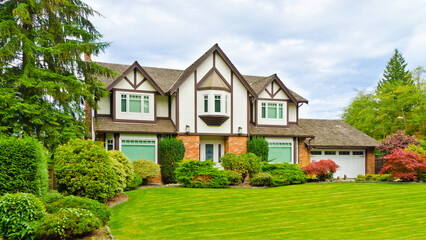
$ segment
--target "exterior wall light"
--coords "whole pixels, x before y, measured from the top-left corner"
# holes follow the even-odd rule
[[[242,135],[242,127],[239,127],[238,130],[238,134],[241,135]]]
[[[190,126],[188,125],[187,124],[185,129],[187,134],[189,134],[190,130]]]

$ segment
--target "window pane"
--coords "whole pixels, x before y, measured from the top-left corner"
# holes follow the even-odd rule
[[[144,113],[149,113],[149,98],[148,96],[144,96]]]
[[[208,95],[205,95],[204,98],[204,112],[208,112]]]
[[[324,154],[327,155],[336,155],[336,151],[324,151]]]
[[[266,118],[266,103],[262,103],[262,118]]]
[[[323,153],[320,151],[311,151],[311,155],[320,155]]]
[[[227,110],[228,100],[228,96],[225,96],[225,113],[229,112]]]
[[[281,104],[279,104],[279,118],[282,119],[283,119],[283,105]]]
[[[350,152],[348,151],[339,151],[339,155],[350,155]]]
[[[127,100],[127,95],[121,95],[121,112],[126,112],[127,107],[126,106],[127,102],[126,98]]]
[[[216,95],[215,98],[215,112],[221,112],[221,97],[220,95]]]
[[[141,101],[140,96],[134,96],[130,95],[129,98],[129,112],[141,113]]]
[[[277,118],[277,104],[269,103],[268,106],[268,118],[275,119]]]

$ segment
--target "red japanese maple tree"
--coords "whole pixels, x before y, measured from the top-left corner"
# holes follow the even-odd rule
[[[406,151],[401,149],[395,149],[393,153],[386,156],[384,166],[380,172],[381,174],[390,173],[392,177],[398,178],[404,181],[416,181],[419,175],[426,173],[426,155],[413,152]]]
[[[323,181],[328,178],[332,178],[333,173],[335,173],[337,168],[339,167],[335,162],[330,159],[327,160],[313,161],[308,165],[302,169],[306,175],[316,175],[318,180]]]

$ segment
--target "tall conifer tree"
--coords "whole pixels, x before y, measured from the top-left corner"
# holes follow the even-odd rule
[[[100,14],[80,0],[9,0],[0,2],[0,132],[16,135],[31,135],[41,140],[48,149],[52,150],[59,144],[71,138],[82,137],[86,134],[84,103],[96,108],[95,98],[107,95],[101,84],[96,80],[95,75],[112,75],[111,71],[89,61],[81,60],[82,53],[97,54],[103,51],[110,44],[100,41],[101,35],[87,18]]]
[[[385,69],[383,74],[383,78],[379,81],[378,85],[378,89],[380,90],[386,87],[387,84],[408,85],[406,84],[412,85],[413,81],[410,73],[406,68],[407,65],[402,55],[398,50],[399,49],[395,49],[395,53],[389,61]]]

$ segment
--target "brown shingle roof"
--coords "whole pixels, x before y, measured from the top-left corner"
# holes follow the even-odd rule
[[[171,120],[167,120],[161,119],[157,120],[157,123],[140,123],[118,122],[113,122],[112,117],[97,117],[94,125],[95,127],[95,131],[99,132],[126,133],[141,133],[164,134],[175,134],[176,132],[175,128]]]
[[[259,127],[252,124],[250,124],[250,134],[256,136],[267,136],[288,137],[302,137],[311,138],[315,136],[307,129],[295,124],[291,124],[287,127],[283,128],[283,127],[278,128],[276,127]]]
[[[341,120],[334,120],[312,119],[299,119],[299,126],[312,134],[316,137],[310,142],[310,146],[317,147],[373,147],[378,146],[379,143],[374,139],[372,138]]]

